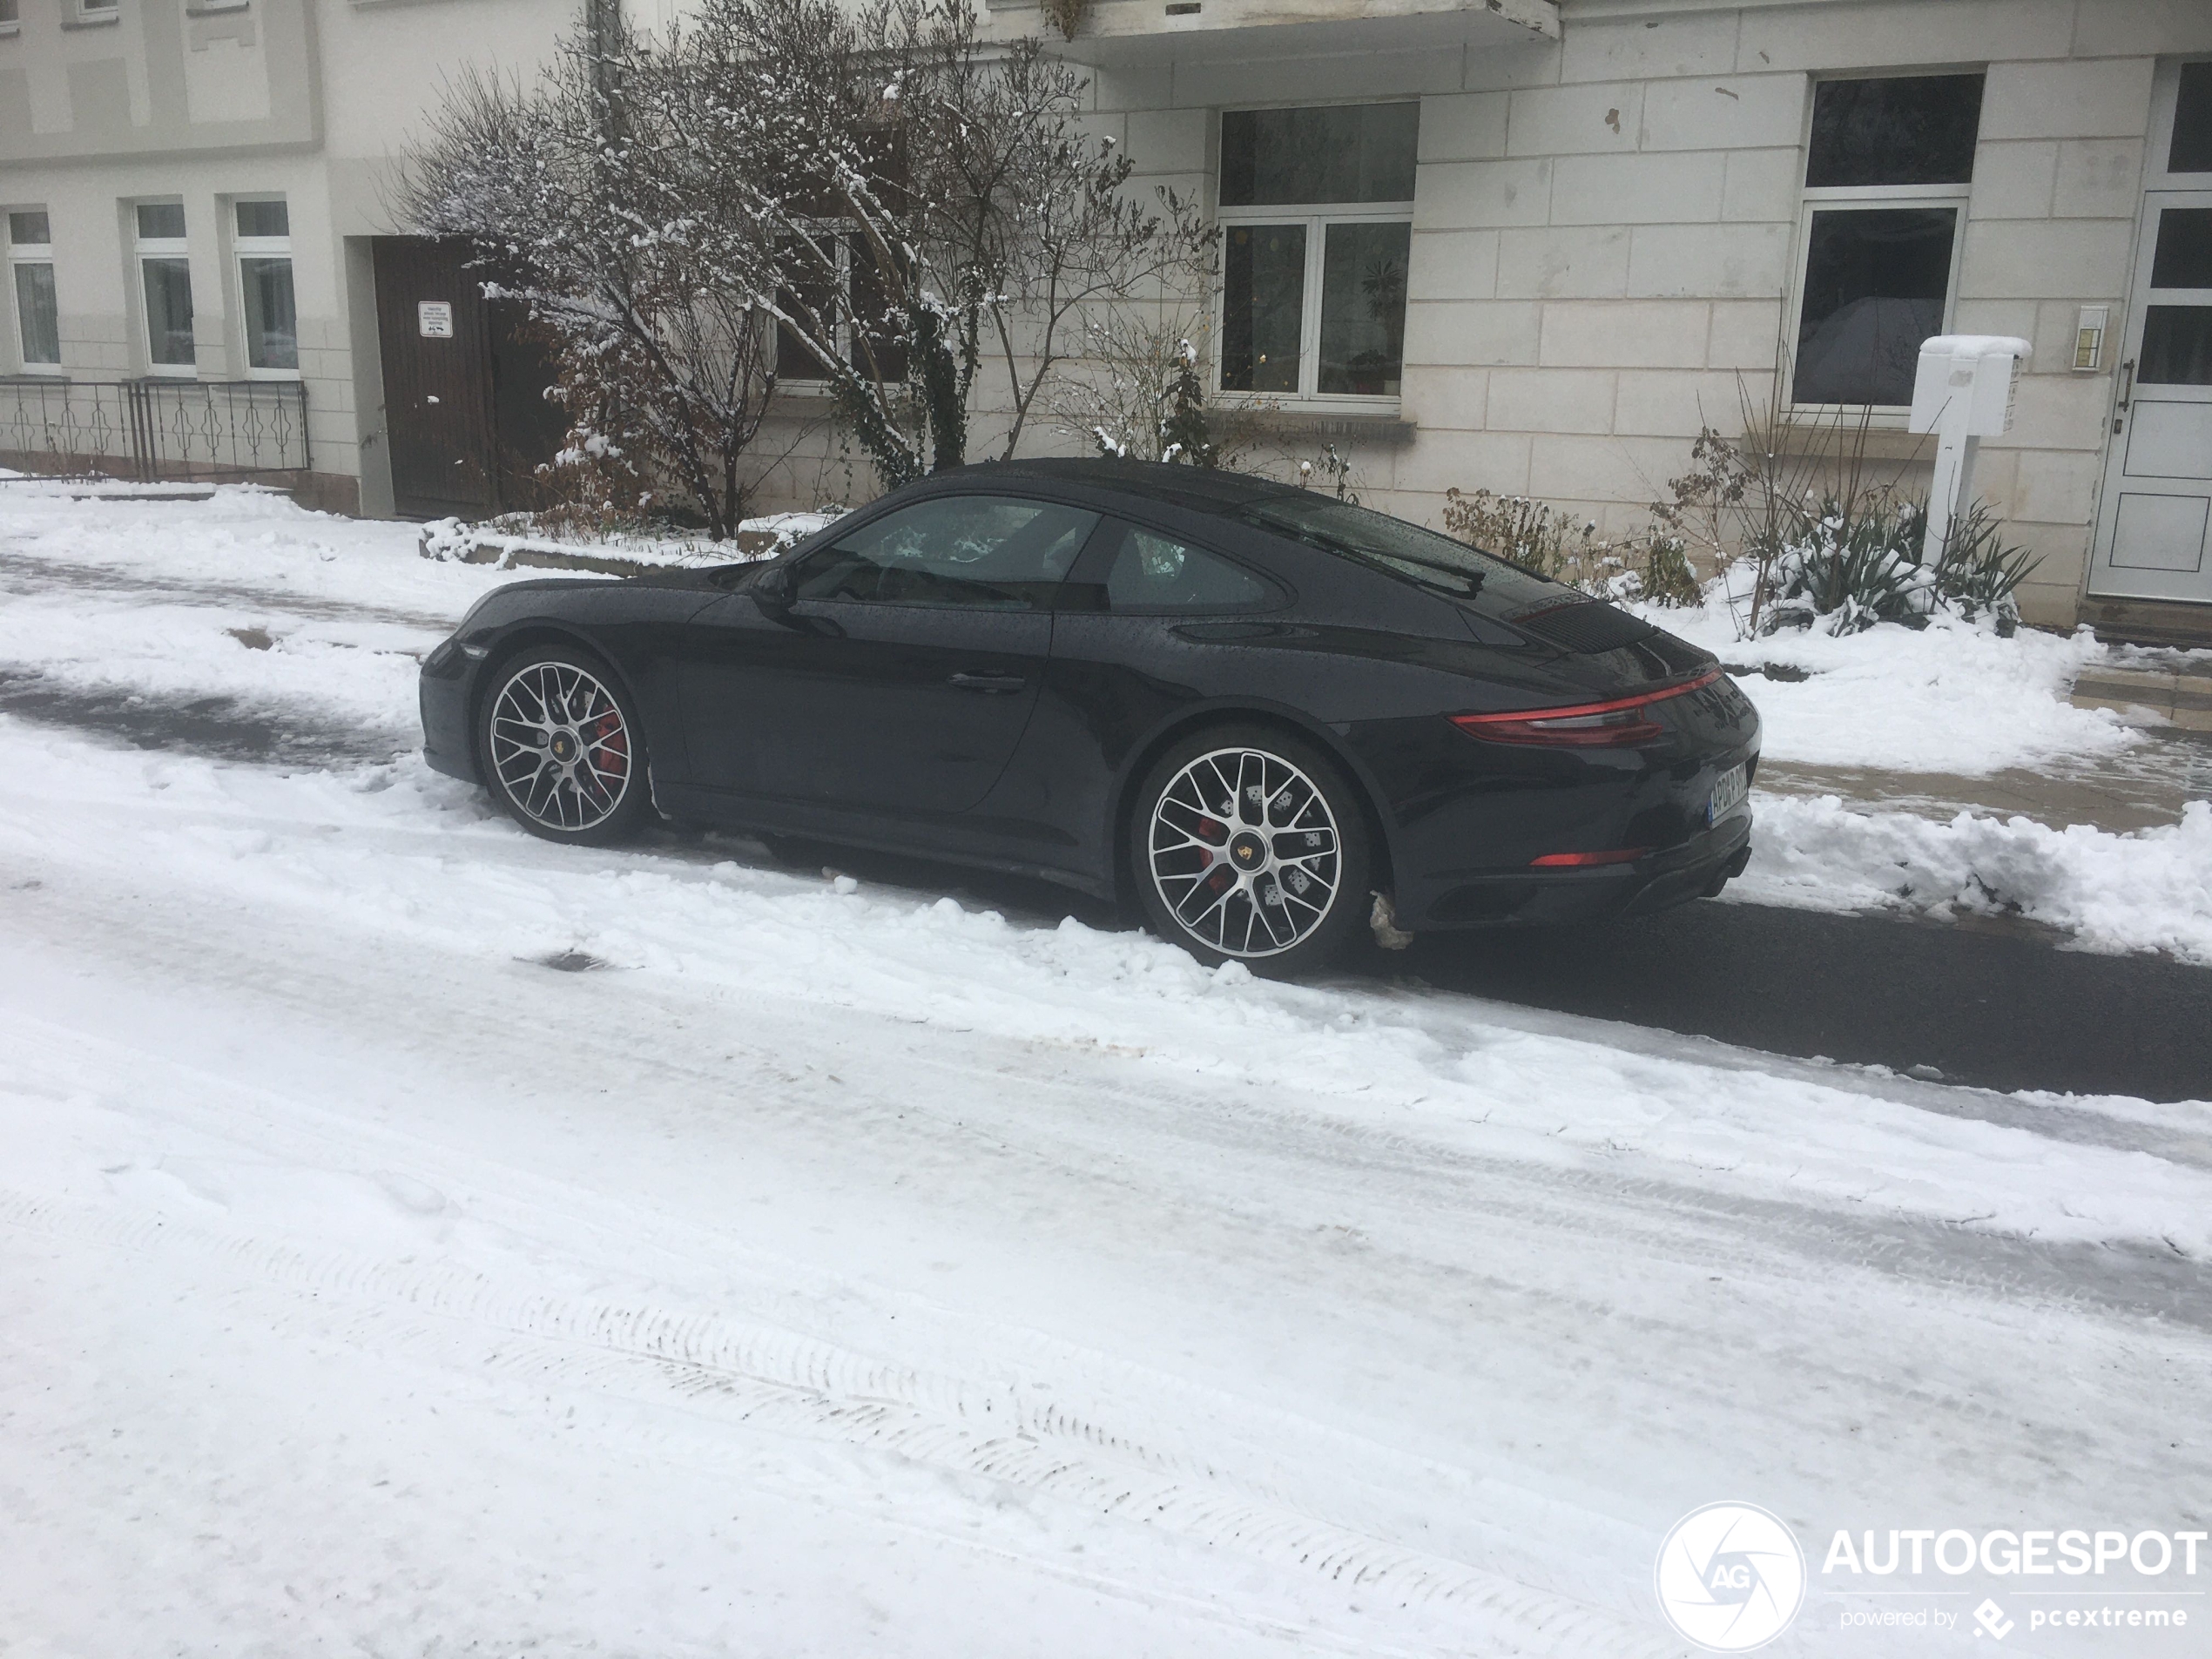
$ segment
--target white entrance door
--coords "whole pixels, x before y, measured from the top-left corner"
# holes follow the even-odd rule
[[[2099,596],[2212,603],[2212,190],[2153,192],[2147,196],[2136,285],[2132,297],[2091,588]]]
[[[2116,402],[2089,583],[2094,596],[2212,604],[2212,61],[2165,65],[2160,76],[2134,279],[2128,309]]]

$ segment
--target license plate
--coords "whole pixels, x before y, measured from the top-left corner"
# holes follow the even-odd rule
[[[1747,771],[1744,765],[1739,765],[1716,776],[1709,804],[1708,825],[1716,824],[1742,806],[1748,797]]]

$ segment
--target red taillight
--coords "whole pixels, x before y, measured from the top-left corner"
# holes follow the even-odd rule
[[[1452,722],[1467,734],[1490,741],[1552,745],[1627,746],[1652,741],[1664,734],[1664,729],[1641,711],[1651,705],[1700,689],[1720,678],[1722,671],[1716,666],[1680,684],[1624,698],[1593,704],[1450,716]]]
[[[1629,862],[1645,856],[1651,849],[1644,847],[1596,852],[1560,853],[1540,856],[1531,860],[1531,867],[1543,868],[1582,867]]]

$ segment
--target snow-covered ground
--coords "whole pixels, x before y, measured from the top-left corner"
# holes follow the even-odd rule
[[[2007,772],[2087,768],[2142,743],[2142,732],[2110,710],[2075,708],[2067,697],[2074,677],[2087,666],[2127,664],[2136,653],[2102,646],[2086,628],[2067,637],[2021,630],[2013,637],[1943,615],[1919,631],[1888,625],[1844,637],[1803,631],[1741,641],[1727,604],[1716,599],[1701,610],[1642,608],[1649,619],[1720,656],[1761,711],[1764,762],[1828,768],[1871,768],[1885,774],[1943,774],[1947,785]],[[2083,824],[2054,828],[2023,817],[1963,811],[1947,820],[1824,796],[1790,796],[1755,791],[1759,823],[1750,869],[1730,891],[1731,900],[1834,910],[1903,908],[1942,916],[1959,912],[2014,913],[2070,933],[2086,948],[2111,951],[2162,950],[2195,962],[2212,963],[2212,806],[2189,802],[2179,824],[2124,835]]]
[[[0,1652],[33,1656],[399,1654],[1677,1655],[1649,1592],[1656,1543],[1685,1510],[1723,1497],[1764,1504],[1795,1526],[1817,1568],[1809,1610],[1773,1652],[1899,1655],[1973,1644],[1843,1621],[1887,1606],[1817,1571],[1836,1527],[2202,1527],[2202,1379],[2212,1353],[2212,1159],[2200,1107],[1973,1093],[1379,983],[1274,986],[1120,933],[776,867],[739,837],[588,853],[535,842],[415,760],[253,765],[0,717]],[[74,502],[0,493],[0,690],[36,684],[141,733],[185,698],[405,738],[414,659],[498,572],[417,560],[407,527],[347,523],[233,493],[207,506]],[[2120,1649],[2021,1629],[2009,1649],[2063,1655]],[[2197,1652],[2179,1633],[2128,1653]]]
[[[1817,631],[1788,631],[1743,641],[1725,603],[1695,610],[1645,608],[1641,614],[1732,664],[1761,711],[1767,755],[1796,763],[1976,776],[2119,752],[2138,740],[2138,732],[2109,710],[2075,708],[2066,698],[2078,671],[2111,654],[2087,629],[2066,637],[2024,629],[2006,639],[1992,630],[1939,615],[1920,631],[1886,625],[1841,637]]]
[[[1828,909],[1911,908],[1933,915],[2017,914],[2067,932],[2087,947],[2109,951],[2161,951],[2188,961],[2212,965],[2212,803],[2188,801],[2179,824],[2123,835],[2076,824],[2060,831],[2024,817],[1964,813],[1944,823],[1898,811],[1869,811],[1831,796],[1793,797],[1764,793],[1758,796],[1755,858],[1744,878],[1728,892],[1731,900]]]

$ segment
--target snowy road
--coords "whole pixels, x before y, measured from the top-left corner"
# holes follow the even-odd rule
[[[780,870],[734,839],[589,855],[535,843],[419,765],[279,752],[280,766],[158,745],[175,708],[293,733],[374,732],[411,675],[408,570],[394,566],[381,617],[294,594],[99,590],[18,571],[0,619],[0,656],[66,705],[0,715],[0,1652],[847,1654],[1679,1653],[1650,1599],[1653,1551],[1678,1515],[1720,1497],[1764,1504],[1794,1526],[1816,1568],[1808,1609],[1772,1652],[1864,1655],[1969,1649],[1972,1633],[1842,1626],[1883,1602],[1817,1571],[1835,1528],[2206,1526],[2202,1386],[2212,1355],[2212,1147],[2200,1107],[1980,1095],[1395,984],[1269,987],[1123,933],[995,914],[927,893]],[[2188,1636],[2029,1633],[2008,1652],[2195,1654]],[[1975,1597],[2038,1588],[1941,1579],[1918,1588]]]

